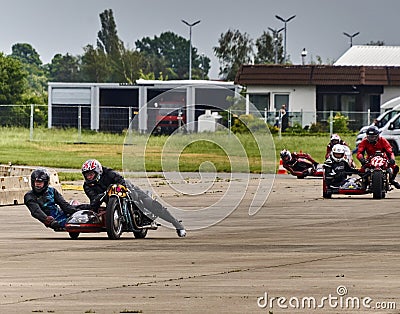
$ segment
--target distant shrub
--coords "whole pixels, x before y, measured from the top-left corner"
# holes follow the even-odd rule
[[[342,113],[337,112],[333,118],[333,133],[345,133],[349,132],[348,123],[349,118],[348,117],[341,114]],[[329,116],[328,120],[328,124],[332,123],[331,122],[331,118]]]
[[[326,132],[326,128],[322,123],[318,122],[311,124],[311,126],[309,128],[309,132],[312,133],[321,133]]]
[[[250,114],[248,115],[241,115],[237,118],[234,119],[234,122],[231,128],[232,132],[237,133],[244,134],[242,133],[257,132],[267,132],[268,128],[268,125],[261,119],[256,118],[252,115]]]

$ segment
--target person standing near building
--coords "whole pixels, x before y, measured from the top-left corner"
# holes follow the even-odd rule
[[[285,104],[284,103],[279,111],[279,118],[281,130],[283,132],[287,129],[288,125],[288,117],[287,108]]]

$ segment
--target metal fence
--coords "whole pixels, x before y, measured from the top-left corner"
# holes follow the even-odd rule
[[[17,127],[30,128],[30,139],[33,139],[34,129],[38,127],[45,128],[50,126],[53,128],[74,128],[79,134],[84,130],[91,130],[91,116],[92,114],[90,106],[53,105],[50,113],[47,105],[0,105],[0,126]],[[99,112],[99,126],[97,131],[112,132],[122,132],[130,129],[134,130],[138,128],[135,117],[138,113],[138,109],[133,107],[101,106]],[[330,111],[319,111],[315,112],[302,111],[298,112],[287,112],[287,126],[305,128],[309,127],[313,124],[318,124],[328,132],[332,132],[332,124],[338,112]],[[339,113],[346,118],[348,130],[357,131],[363,126],[371,123],[381,112],[349,112],[343,111]],[[263,112],[250,112],[270,125],[280,126],[280,124],[278,112],[265,111]],[[148,124],[150,129],[154,126],[156,114],[153,107],[148,109]],[[244,110],[232,110],[223,115],[227,121],[229,116],[236,117],[246,113]],[[195,110],[195,119],[205,113],[205,109],[199,110]],[[229,125],[225,120],[226,126],[230,126]]]

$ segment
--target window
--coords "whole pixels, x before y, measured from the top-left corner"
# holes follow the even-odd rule
[[[270,105],[270,95],[269,93],[267,94],[249,94],[249,99],[252,104],[263,114],[265,110],[269,111]]]
[[[276,94],[275,93],[274,98],[275,109],[278,110],[283,106],[281,105],[286,105],[286,110],[288,111],[290,110],[289,103],[289,95],[287,94]]]
[[[342,95],[341,98],[341,111],[348,112],[355,111],[356,97],[355,95]]]

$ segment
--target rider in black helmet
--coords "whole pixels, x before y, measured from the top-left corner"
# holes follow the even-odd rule
[[[31,184],[32,190],[26,193],[24,197],[24,203],[30,211],[32,216],[40,221],[47,227],[57,230],[63,228],[68,217],[76,211],[78,211],[76,207],[69,204],[57,190],[53,187],[49,186],[50,178],[49,172],[43,168],[38,168],[31,173]]]

